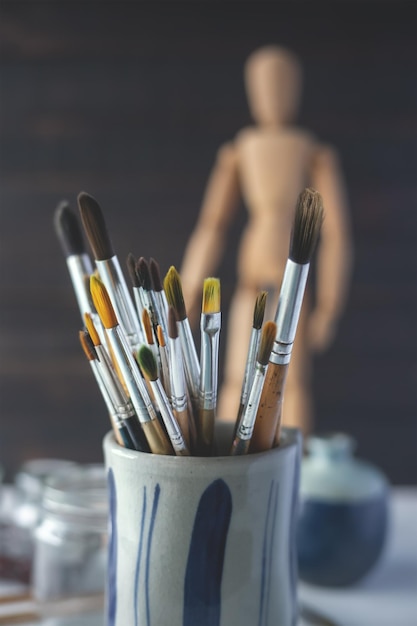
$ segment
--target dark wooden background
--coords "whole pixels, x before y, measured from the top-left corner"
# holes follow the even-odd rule
[[[206,179],[218,146],[250,121],[241,71],[247,55],[261,44],[276,43],[291,47],[300,57],[305,68],[304,99],[299,122],[339,149],[348,186],[355,248],[355,268],[347,310],[332,348],[316,360],[314,381],[317,431],[343,429],[358,440],[358,454],[379,465],[394,483],[415,483],[416,471],[416,2],[94,2],[1,2],[0,6],[1,85],[0,192],[0,312],[0,458],[9,478],[24,459],[36,456],[55,456],[94,462],[101,459],[101,438],[108,427],[105,409],[77,340],[80,320],[61,249],[55,237],[52,220],[56,203],[63,197],[74,203],[80,189],[94,194],[101,202],[116,249],[123,262],[128,252],[158,259],[164,273],[172,263],[179,266],[185,244],[195,222]],[[226,309],[233,288],[235,247],[245,218],[243,210],[231,233],[229,249],[219,270]]]

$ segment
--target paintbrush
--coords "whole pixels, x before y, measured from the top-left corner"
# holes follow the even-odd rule
[[[82,232],[76,215],[71,209],[68,202],[63,199],[58,205],[55,211],[54,218],[54,222],[55,230],[65,256],[68,270],[81,316],[88,311],[98,321],[98,317],[91,302],[91,296],[87,282],[93,271],[91,260],[85,248]]]
[[[246,405],[249,394],[252,384],[255,368],[255,364],[260,341],[261,329],[263,322],[267,295],[267,291],[261,291],[256,298],[253,315],[253,320],[250,337],[243,381],[241,392],[239,408],[236,423],[236,429],[240,420],[243,410]]]
[[[98,357],[98,366],[105,386],[119,417],[120,417],[128,430],[132,443],[132,448],[144,452],[149,452],[149,447],[133,405],[124,386],[122,381],[120,380],[121,372],[115,369],[106,349],[101,343],[97,330],[91,317],[88,313],[84,317],[87,330]]]
[[[152,293],[151,277],[149,267],[146,259],[142,256],[137,260],[135,268],[139,283],[142,288],[143,299],[145,307],[148,311],[152,323],[152,327],[155,328],[159,321],[156,314]]]
[[[158,263],[154,258],[150,258],[149,263],[149,269],[151,277],[152,287],[152,292],[154,296],[154,303],[159,323],[163,329],[165,337],[168,336],[168,303],[161,279],[160,271]]]
[[[283,397],[287,372],[290,360],[311,260],[318,240],[323,219],[323,207],[321,195],[314,189],[307,188],[300,194],[296,207],[291,237],[289,257],[285,267],[275,319],[277,326],[277,333],[271,354],[250,447],[250,452],[260,452],[271,448],[274,444],[279,442]]]
[[[126,426],[119,416],[111,396],[108,390],[106,383],[103,378],[102,373],[99,367],[99,360],[92,341],[87,331],[79,331],[79,335],[80,343],[88,360],[94,376],[102,396],[106,404],[116,441],[121,445],[129,449],[134,449],[134,446]]]
[[[168,337],[170,349],[169,352],[169,367],[172,408],[189,448],[191,444],[190,437],[190,425],[191,417],[189,412],[187,390],[184,371],[181,347],[179,340],[176,316],[174,308],[170,306],[168,310]],[[195,437],[192,442],[195,443]]]
[[[95,198],[82,191],[78,196],[78,202],[83,224],[95,257],[95,262],[100,278],[105,286],[120,324],[124,331],[132,350],[136,350],[140,344],[141,339],[140,324],[117,257],[113,249],[101,208]]]
[[[198,407],[200,372],[200,366],[194,341],[186,311],[183,295],[181,280],[178,272],[174,266],[171,266],[164,279],[164,288],[168,304],[172,306],[175,310],[177,320],[178,332],[183,355],[185,376],[193,407]]]
[[[213,447],[214,429],[217,402],[218,370],[219,338],[221,326],[220,297],[220,281],[216,278],[205,278],[203,287],[202,310],[200,322],[201,338],[200,372],[199,395],[199,409],[197,430],[198,434],[198,445],[200,453],[204,455],[210,455]]]
[[[102,281],[93,275],[91,281],[91,290],[93,301],[104,327],[110,344],[122,374],[132,402],[151,451],[158,454],[172,454],[172,449],[170,443],[159,421],[145,384],[124,334],[119,324],[108,293]]]
[[[189,456],[189,451],[180,428],[173,414],[170,404],[158,375],[157,363],[154,355],[149,347],[144,345],[139,350],[137,354],[137,359],[140,367],[146,379],[150,384],[160,411],[165,427],[176,455],[181,456]]]
[[[145,334],[145,340],[147,344],[151,349],[156,358],[156,350],[157,350],[155,342],[151,319],[149,312],[145,307],[142,313],[142,323]]]
[[[141,339],[141,343],[145,342],[145,337],[144,330],[142,324],[142,313],[145,306],[143,298],[143,290],[140,284],[139,279],[136,272],[136,261],[134,255],[131,253],[129,253],[126,260],[126,264],[129,275],[131,280],[132,288],[136,310],[137,317],[140,323]]]
[[[245,405],[239,422],[237,428],[231,451],[231,455],[240,455],[248,453],[262,390],[272,348],[275,339],[277,327],[275,322],[269,321],[263,326],[258,352],[255,363],[255,369],[251,386],[247,401]]]
[[[160,373],[161,380],[167,395],[170,399],[171,395],[170,370],[169,361],[169,352],[168,348],[162,327],[158,324],[157,331],[157,336],[159,359],[160,364],[161,368]]]

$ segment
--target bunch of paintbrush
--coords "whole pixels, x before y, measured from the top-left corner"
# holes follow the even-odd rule
[[[200,326],[201,348],[198,356],[187,314],[180,277],[174,266],[170,267],[162,282],[157,262],[128,254],[127,265],[132,285],[132,299],[112,246],[98,201],[83,192],[78,198],[82,221],[95,258],[96,272],[84,248],[77,221],[66,203],[57,208],[55,222],[86,329],[80,333],[80,340],[106,404],[117,441],[126,447],[161,454],[209,456],[215,454],[214,426],[216,417],[218,378],[219,338],[221,327],[220,282],[216,277],[204,280]],[[315,190],[307,189],[300,194],[296,208],[289,253],[274,321],[263,322],[267,292],[260,292],[256,300],[239,407],[231,451],[232,455],[268,450],[279,443],[283,393],[311,259],[320,231],[323,215],[321,197]]]

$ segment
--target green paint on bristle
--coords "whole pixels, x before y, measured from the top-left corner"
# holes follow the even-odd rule
[[[137,361],[146,379],[151,381],[156,380],[158,376],[157,363],[153,353],[151,349],[148,346],[144,345],[138,350],[137,355],[136,354]]]

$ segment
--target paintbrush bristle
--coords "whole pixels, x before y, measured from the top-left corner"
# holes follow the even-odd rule
[[[91,314],[87,312],[87,313],[84,314],[84,319],[87,330],[94,345],[94,346],[98,346],[101,345],[101,341],[93,320]]]
[[[87,331],[79,330],[79,336],[80,342],[86,356],[89,361],[97,360],[97,355],[93,343],[89,334]]]
[[[175,309],[173,306],[169,306],[168,311],[168,336],[173,339],[176,339],[178,336],[177,317],[176,314]]]
[[[149,263],[149,268],[151,276],[153,290],[156,292],[159,292],[163,291],[163,287],[161,279],[160,270],[159,265],[155,259],[151,257]]]
[[[102,281],[93,274],[90,279],[90,289],[94,305],[105,329],[109,329],[119,325],[108,293]]]
[[[168,271],[164,279],[164,288],[167,298],[168,304],[174,307],[178,321],[183,321],[187,317],[180,276],[178,272],[174,266],[171,266]]]
[[[267,321],[262,330],[257,359],[261,365],[265,365],[268,363],[271,351],[276,337],[277,327],[276,323],[272,321]]]
[[[78,203],[83,224],[96,260],[104,260],[109,259],[114,256],[113,247],[108,234],[107,228],[101,208],[95,198],[85,192],[81,192],[78,196]]]
[[[306,188],[299,196],[296,207],[292,232],[291,237],[290,252],[289,256],[292,261],[299,264],[306,264],[310,262],[316,246],[319,237],[323,219],[323,205],[322,198],[319,192],[310,188]]]
[[[159,324],[157,327],[157,338],[159,346],[163,348],[164,347],[166,346],[166,342],[163,330],[161,326]]]
[[[136,272],[136,261],[134,255],[131,253],[129,253],[126,260],[126,264],[131,281],[134,288],[138,288],[140,287],[140,283]]]
[[[218,313],[220,310],[220,279],[211,277],[204,280],[203,288],[202,309],[202,314],[209,314]]]
[[[62,200],[58,205],[55,211],[54,218],[54,222],[55,230],[63,250],[66,257],[74,255],[81,255],[86,252],[81,229],[75,213],[71,209],[68,202],[66,200]]]
[[[253,328],[258,330],[262,327],[265,311],[267,295],[267,291],[261,291],[258,295],[256,299],[254,310],[253,319]]]
[[[140,257],[136,264],[136,272],[140,285],[147,291],[151,291],[151,279],[149,267],[147,262],[144,257]]]
[[[151,349],[147,346],[143,345],[137,352],[137,360],[145,378],[151,381],[155,381],[158,377],[157,363]]]
[[[152,329],[151,321],[150,316],[148,311],[145,307],[142,312],[142,322],[146,337],[146,340],[149,345],[151,345],[154,343]]]

